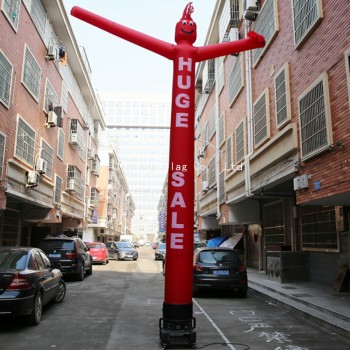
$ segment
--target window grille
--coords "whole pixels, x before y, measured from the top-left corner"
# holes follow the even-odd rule
[[[45,28],[47,20],[47,16],[46,11],[42,3],[42,1],[32,1],[31,3],[30,14],[35,25],[40,35],[44,38],[45,34]]]
[[[11,24],[17,31],[18,27],[20,11],[20,7],[21,1],[19,0],[4,0],[3,2],[2,9],[5,14],[7,19],[9,20]]]
[[[208,183],[209,187],[213,187],[216,183],[215,168],[215,155],[214,158],[213,156],[209,162],[208,169]]]
[[[83,128],[77,119],[72,119],[71,121],[70,134],[70,144],[77,147],[80,150],[85,150],[85,139],[84,130]]]
[[[25,53],[24,66],[22,78],[22,81],[28,90],[37,101],[39,100],[40,89],[41,77],[42,73],[41,69],[39,65],[30,51],[28,47],[26,47]]]
[[[220,57],[216,59],[218,60],[218,71],[217,84],[217,88],[219,94],[222,90],[224,86],[225,81],[224,80],[225,69],[224,68],[224,57]]]
[[[239,162],[242,161],[245,155],[245,142],[244,144],[245,139],[244,130],[245,132],[244,125],[244,121],[242,121],[238,126],[235,131],[235,140],[236,160],[236,164],[237,166]]]
[[[336,218],[335,207],[331,206],[301,206],[301,217],[302,249],[305,250],[334,251],[339,251],[339,239],[336,227]]]
[[[45,96],[44,101],[44,108],[43,108],[46,113],[50,112],[48,111],[53,111],[54,109],[58,104],[58,98],[57,94],[54,90],[52,86],[48,80],[46,80]]]
[[[318,79],[314,85],[303,95],[299,98],[300,128],[302,157],[304,160],[325,149],[332,143],[331,138],[330,113],[328,103],[329,100],[325,93],[326,85],[326,80],[324,76],[321,80]]]
[[[269,45],[269,44],[273,39],[277,33],[278,29],[278,25],[277,8],[276,0],[265,0],[258,17],[255,23],[254,21],[254,31],[264,36],[266,44],[264,48],[253,49],[253,63],[255,66],[261,57],[263,52]]]
[[[8,208],[2,211],[2,215],[0,217],[0,228],[1,226],[0,235],[0,246],[16,246],[19,244],[18,240],[20,229],[19,224],[21,221],[20,215],[20,211],[14,210]]]
[[[206,149],[209,143],[209,134],[208,129],[209,131],[208,125],[208,121],[204,126],[202,132],[202,137],[203,147]]]
[[[63,182],[62,178],[57,175],[56,174],[55,184],[54,201],[54,203],[59,204],[61,204],[61,200],[62,188]]]
[[[254,133],[254,145],[257,146],[261,144],[265,140],[269,137],[269,128],[268,121],[269,123],[268,106],[268,100],[267,89],[253,106],[253,111]]]
[[[290,120],[291,116],[290,111],[290,105],[289,86],[289,82],[288,65],[285,65],[281,71],[277,75],[274,80],[275,86],[275,91],[276,117],[277,127],[282,126],[286,121]]]
[[[218,125],[219,123],[219,146],[221,146],[225,141],[225,117],[223,113],[219,118]]]
[[[98,176],[100,171],[100,160],[98,156],[99,155],[95,155],[95,156],[92,162],[92,171],[94,174]]]
[[[202,182],[207,181],[208,181],[207,167],[206,165],[202,172]]]
[[[211,140],[215,134],[216,132],[215,124],[216,120],[216,106],[214,105],[209,114],[208,128],[209,140]]]
[[[225,188],[224,183],[225,173],[223,170],[219,175],[219,204],[221,204],[225,202]]]
[[[3,176],[3,170],[4,162],[5,144],[5,136],[1,134],[0,135],[0,180]]]
[[[90,200],[90,206],[95,207],[97,207],[99,202],[99,193],[97,189],[97,188],[92,187],[91,189]]]
[[[64,143],[65,135],[62,129],[58,129],[58,140],[57,155],[62,161],[64,157]]]
[[[320,0],[293,0],[293,13],[294,35],[294,41],[296,46],[300,45],[304,40],[310,32],[316,25],[322,17],[322,6]]]
[[[229,136],[226,141],[226,152],[227,156],[226,161],[227,163],[225,168],[229,170],[229,171],[232,170],[233,160],[233,143],[232,136]]]
[[[211,91],[213,87],[215,80],[215,61],[216,60],[213,59],[206,61],[204,65],[202,80],[202,85],[203,93],[208,95]]]
[[[238,96],[243,87],[244,77],[243,78],[242,59],[243,55],[239,55],[241,56],[232,59],[235,61],[232,67],[232,69],[229,75],[228,80],[228,93],[229,103],[231,107],[233,103]]]
[[[45,173],[45,175],[51,178],[52,177],[53,163],[53,155],[54,151],[53,150],[46,142],[42,140],[41,158],[45,160],[47,164],[47,169]]]
[[[17,134],[16,143],[16,150],[15,152],[16,156],[22,159],[28,163],[34,166],[34,161],[35,153],[34,155],[35,147],[35,131],[26,124],[22,118],[18,118]]]
[[[225,2],[219,21],[219,30],[220,42],[226,41],[227,39],[228,33],[230,28],[234,27],[238,27],[240,21],[239,4],[239,0],[225,0]]]
[[[72,189],[77,193],[77,197],[80,199],[84,198],[83,197],[83,181],[82,176],[80,170],[76,167],[72,165],[68,165],[67,180],[67,189],[72,190]]]
[[[7,59],[5,55],[4,55],[2,51],[0,51],[0,101],[7,107],[9,107],[10,103],[10,98],[12,79],[13,66],[12,65]]]

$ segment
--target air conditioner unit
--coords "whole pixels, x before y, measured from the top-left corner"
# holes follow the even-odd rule
[[[53,60],[57,59],[58,56],[56,46],[52,44],[51,43],[48,47],[47,51],[46,60]]]
[[[39,183],[40,174],[36,171],[29,171],[27,177],[27,182],[26,187],[37,187]]]
[[[73,191],[71,192],[75,191],[75,182],[74,178],[70,178],[72,179],[69,179],[67,189],[69,191]]]
[[[92,149],[88,149],[88,153],[87,155],[89,160],[93,160],[95,157],[95,150],[91,148]]]
[[[207,192],[209,190],[209,186],[208,181],[203,181],[202,184],[202,192]]]
[[[76,145],[77,143],[77,133],[75,133],[71,132],[70,135],[70,139],[69,143],[73,145]]]
[[[57,114],[53,111],[49,111],[48,113],[46,126],[49,127],[55,127],[57,124],[57,118],[58,120]]]
[[[258,13],[260,9],[260,1],[256,0],[245,0],[243,6],[244,9],[243,18],[250,21],[254,21],[257,19]]]
[[[40,174],[45,174],[47,171],[47,161],[44,159],[40,157],[36,160],[36,168],[35,166],[36,171]]]

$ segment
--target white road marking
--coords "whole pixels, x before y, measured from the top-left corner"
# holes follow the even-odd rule
[[[212,325],[214,327],[225,342],[228,347],[233,350],[237,350],[230,342],[229,340],[224,334],[221,330],[216,324],[205,311],[198,303],[194,298],[193,301],[196,305],[201,311]]]

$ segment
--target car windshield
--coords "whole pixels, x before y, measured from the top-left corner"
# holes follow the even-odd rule
[[[86,245],[90,248],[100,249],[103,248],[103,244],[97,243],[87,243]]]
[[[126,242],[117,242],[116,244],[118,248],[133,248],[133,247],[130,243]]]
[[[209,251],[205,250],[200,252],[198,261],[205,264],[227,263],[234,264],[238,263],[238,256],[232,251],[218,251],[212,250],[214,251]]]
[[[49,239],[51,240],[46,240],[42,242],[41,243],[41,247],[44,251],[47,250],[74,250],[74,241],[70,240],[63,240],[61,239],[57,240],[53,240]]]
[[[157,247],[158,250],[162,250],[166,249],[166,243],[159,243]]]
[[[6,250],[4,251],[0,251],[0,268],[3,269],[12,269],[21,270],[25,269],[27,258],[27,252],[25,251]]]

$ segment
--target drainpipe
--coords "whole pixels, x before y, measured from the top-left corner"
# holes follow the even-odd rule
[[[252,92],[251,69],[251,51],[245,51],[245,61],[246,90],[247,114],[247,141],[248,151],[245,157],[245,194],[247,199],[253,196],[251,192],[250,164],[250,157],[253,152],[253,140],[254,136],[253,129],[253,120],[252,97]],[[245,21],[245,37],[247,37],[248,29],[248,21]]]
[[[215,116],[216,114],[215,123],[216,136],[215,153],[215,176],[217,187],[216,195],[217,203],[217,212],[216,216],[217,220],[220,220],[221,215],[220,208],[220,180],[219,182],[220,176],[219,168],[220,166],[220,151],[219,146],[220,148],[219,133],[219,98],[218,81],[219,59],[220,58],[215,58],[214,60],[215,68],[214,66],[215,74]]]

